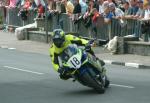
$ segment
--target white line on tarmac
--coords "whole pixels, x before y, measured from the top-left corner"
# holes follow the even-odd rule
[[[115,86],[119,87],[128,88],[132,89],[136,87],[124,85],[114,84],[110,84],[111,86]]]
[[[17,48],[7,48],[10,50],[15,50]]]
[[[44,73],[37,72],[28,70],[18,68],[7,66],[2,66],[5,68],[16,70],[26,72],[35,74],[39,75],[43,75]]]
[[[126,66],[132,67],[139,68],[139,64],[137,63],[125,63],[125,67]]]

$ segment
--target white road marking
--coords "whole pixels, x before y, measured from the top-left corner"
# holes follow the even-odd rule
[[[124,85],[114,84],[110,84],[111,86],[115,86],[119,87],[128,88],[132,89],[136,87]]]
[[[17,48],[7,48],[11,50],[15,50]]]
[[[34,74],[43,75],[44,73],[37,72],[28,70],[18,68],[7,66],[2,66],[5,68],[16,70],[25,72],[32,73]]]
[[[104,60],[104,62],[108,64],[112,64],[112,61],[108,60]]]
[[[126,66],[132,67],[139,68],[139,64],[137,63],[125,63],[125,67]]]

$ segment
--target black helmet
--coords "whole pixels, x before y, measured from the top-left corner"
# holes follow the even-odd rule
[[[53,42],[56,47],[61,48],[63,45],[65,41],[65,34],[63,30],[61,29],[56,29],[53,31],[53,35],[52,38]]]

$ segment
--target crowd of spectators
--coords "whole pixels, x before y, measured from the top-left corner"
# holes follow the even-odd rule
[[[47,10],[48,18],[50,18],[57,13],[57,14],[61,13],[65,13],[73,19],[71,20],[78,21],[82,15],[82,20],[86,21],[85,22],[85,26],[88,27],[90,24],[91,21],[94,25],[95,26],[97,22],[97,18],[99,17],[103,17],[105,23],[110,23],[112,18],[118,19],[122,22],[120,23],[124,23],[124,20],[129,19],[146,19],[146,20],[150,18],[150,0],[1,0],[0,2],[0,6],[4,6],[11,9],[12,8],[19,8],[20,10],[19,15],[23,16],[22,17],[22,19],[27,19],[27,17],[28,11],[33,10],[37,12],[37,18],[44,18],[45,14],[45,10],[46,12]]]
[[[118,19],[129,19],[134,18],[138,19],[141,18],[145,18],[145,19],[150,17],[150,0],[1,0],[0,2],[0,6],[4,6],[10,8],[20,8],[20,10],[23,9],[28,11],[29,10],[37,10],[39,14],[39,17],[41,17],[41,14],[44,14],[45,10],[44,11],[45,7],[46,7],[49,13],[57,13],[55,12],[63,13],[67,13],[70,17],[72,14],[85,15],[84,17],[86,17],[90,15],[93,15],[94,17],[95,18],[99,16],[102,16],[107,19],[115,18]]]

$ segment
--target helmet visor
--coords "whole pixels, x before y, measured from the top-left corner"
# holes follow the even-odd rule
[[[53,39],[53,44],[54,42],[55,46],[59,48],[62,47],[63,44],[65,40],[61,38],[62,39],[59,38],[55,39],[57,38]]]

